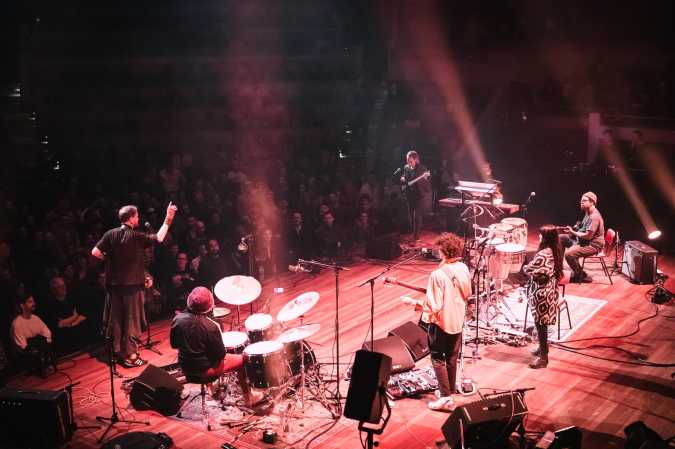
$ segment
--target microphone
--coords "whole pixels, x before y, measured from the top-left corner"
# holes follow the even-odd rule
[[[396,176],[397,175],[401,172],[401,168],[400,167],[398,168],[394,171],[392,176]]]
[[[311,272],[311,270],[303,266],[298,264],[299,265],[289,265],[287,269],[291,272],[298,273],[306,273]]]
[[[145,223],[144,221],[143,227],[144,225],[144,229],[149,230],[151,228],[151,224],[147,221]]]
[[[526,205],[530,204],[530,203],[534,198],[536,196],[536,192],[532,191],[524,204]]]

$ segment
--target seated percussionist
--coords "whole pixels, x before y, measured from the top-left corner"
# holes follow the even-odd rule
[[[209,318],[207,314],[214,308],[214,299],[212,294],[207,288],[199,286],[193,289],[187,299],[187,307],[185,311],[177,314],[173,320],[170,333],[170,346],[178,350],[178,363],[188,379],[198,379],[203,382],[207,383],[223,374],[236,371],[240,385],[244,394],[246,405],[251,406],[260,401],[263,395],[253,395],[246,380],[244,368],[244,359],[242,355],[226,353],[222,338],[220,325]]]

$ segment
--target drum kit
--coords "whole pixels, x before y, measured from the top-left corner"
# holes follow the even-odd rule
[[[319,293],[313,291],[302,293],[283,306],[275,317],[266,313],[253,313],[246,318],[242,331],[240,319],[239,307],[254,302],[262,292],[261,284],[253,277],[236,275],[223,278],[215,285],[214,292],[217,299],[225,304],[237,307],[236,330],[225,331],[223,318],[229,314],[229,309],[222,307],[214,307],[213,318],[221,324],[223,342],[226,352],[232,354],[242,354],[244,358],[244,368],[249,385],[254,388],[269,390],[272,397],[280,392],[297,391],[301,407],[304,408],[306,374],[315,374],[318,369],[314,353],[306,340],[320,330],[320,323],[303,324],[304,317],[319,301]],[[291,325],[295,320],[299,320],[299,325],[295,326]],[[315,392],[314,397],[321,396]]]
[[[511,274],[520,272],[525,260],[528,231],[527,222],[524,218],[508,217],[485,228],[474,226],[480,256],[476,264],[477,269],[485,271],[485,287],[478,290],[487,292],[487,296],[490,301],[486,301],[487,305],[484,316],[489,327],[491,321],[490,314],[486,311],[495,305],[499,307],[490,309],[495,310],[501,307],[499,295],[503,293],[503,283]],[[492,284],[496,287],[494,291],[496,295],[492,295]]]

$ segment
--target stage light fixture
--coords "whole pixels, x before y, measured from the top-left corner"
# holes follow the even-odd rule
[[[649,240],[653,240],[659,238],[662,234],[662,233],[659,229],[649,232],[648,237]]]

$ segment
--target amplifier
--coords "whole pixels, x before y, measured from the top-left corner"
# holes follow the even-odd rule
[[[0,391],[0,441],[10,442],[18,447],[25,447],[33,449],[53,449],[69,441],[72,436],[73,426],[68,395],[65,391],[18,389],[7,388]]]
[[[654,284],[657,271],[657,265],[658,251],[639,241],[626,241],[624,247],[623,261],[621,269],[622,274],[626,275],[632,281],[639,284]]]

